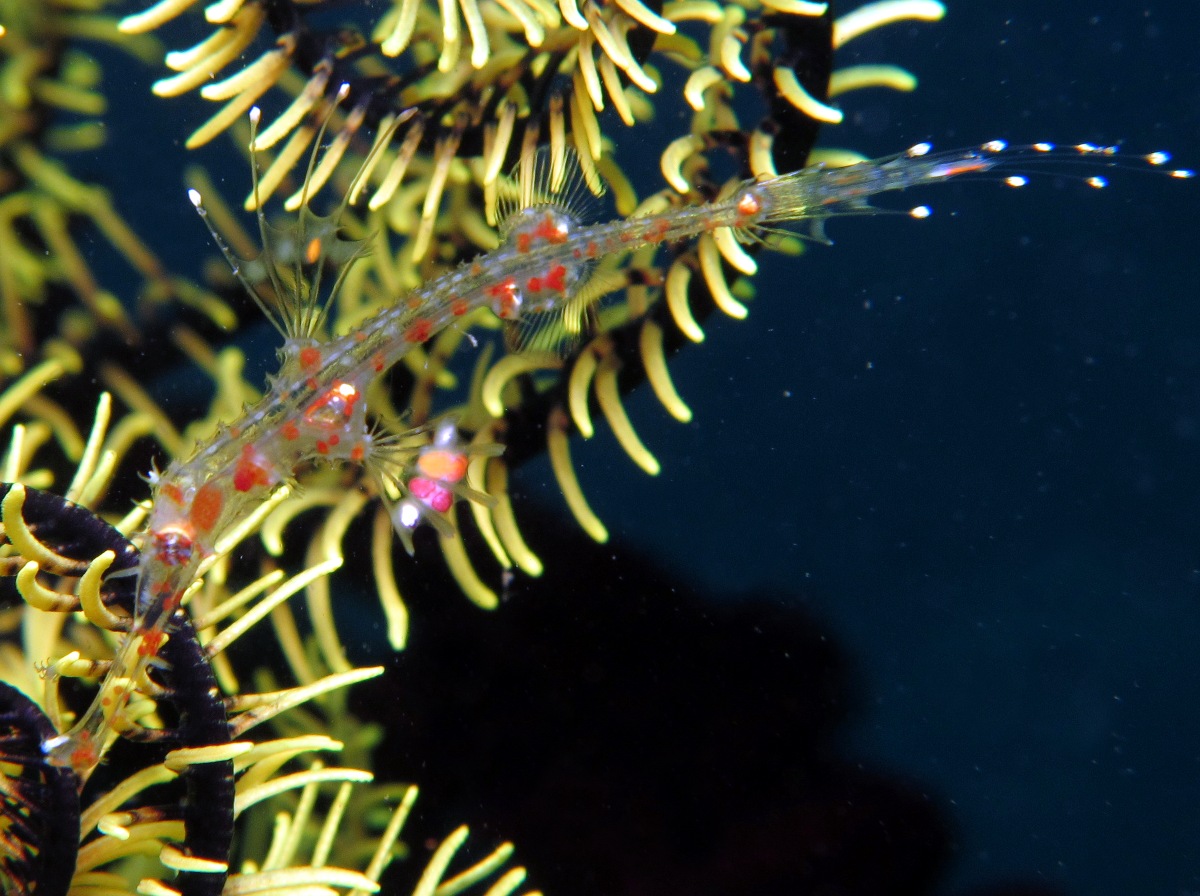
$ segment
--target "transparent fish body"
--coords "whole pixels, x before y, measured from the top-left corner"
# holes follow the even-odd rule
[[[868,201],[874,196],[1001,168],[1017,168],[1055,150],[1044,144],[1012,150],[997,142],[966,150],[932,154],[926,144],[893,156],[839,168],[813,167],[776,177],[742,182],[716,202],[598,224],[582,222],[571,204],[555,201],[563,191],[578,193],[579,183],[523,190],[526,199],[508,215],[501,246],[412,291],[347,334],[328,339],[296,334],[281,351],[282,363],[263,398],[195,452],[153,477],[152,509],[142,543],[136,620],[93,705],[70,731],[47,745],[52,761],[72,767],[84,781],[100,758],[97,747],[155,654],[186,591],[196,579],[202,564],[217,551],[220,538],[260,507],[302,467],[321,462],[382,463],[367,414],[365,392],[373,379],[400,361],[408,352],[479,308],[489,308],[502,319],[519,323],[564,311],[598,261],[646,247],[689,240],[706,233],[750,241],[779,225],[802,224],[822,239],[820,223],[830,217],[879,213]],[[411,479],[440,502],[455,481],[445,472]],[[393,520],[401,534],[421,521],[420,503],[410,501],[395,509]],[[452,434],[438,433],[439,469],[459,469]],[[1110,147],[1071,147],[1066,156],[1097,156],[1106,165]],[[307,290],[294,314],[314,320],[315,290]],[[1152,166],[1167,162],[1165,154],[1141,157]],[[313,326],[296,327],[288,330],[312,334]],[[928,211],[920,206],[910,213],[921,218]],[[1191,177],[1191,171],[1177,170],[1172,176]]]

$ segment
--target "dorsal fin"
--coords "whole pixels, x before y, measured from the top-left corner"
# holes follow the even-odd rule
[[[580,228],[595,221],[604,186],[594,175],[589,179],[572,147],[556,152],[549,147],[542,147],[524,156],[509,177],[500,182],[497,199],[497,218],[501,239],[512,251],[522,254],[564,243]],[[547,263],[546,270],[529,278],[523,285],[520,312],[506,321],[505,336],[509,351],[568,354],[590,327],[591,307],[587,285],[595,266],[594,261],[566,254]]]
[[[326,318],[353,260],[366,251],[367,241],[345,238],[338,231],[354,190],[347,191],[337,209],[328,216],[318,215],[308,204],[318,185],[314,181],[318,154],[335,109],[348,93],[348,85],[343,84],[320,123],[299,196],[296,217],[280,227],[267,221],[259,191],[256,139],[261,113],[257,106],[250,110],[251,132],[250,149],[253,181],[252,204],[259,228],[262,250],[256,259],[246,260],[236,257],[210,221],[198,190],[190,190],[189,195],[238,281],[288,343],[318,341],[325,337]],[[322,288],[327,263],[337,272],[329,288]],[[386,140],[379,140],[373,147],[364,166],[365,170]],[[269,294],[265,294],[256,284],[269,284]]]
[[[542,146],[521,158],[508,177],[500,182],[497,200],[497,223],[502,241],[506,240],[528,210],[549,207],[568,215],[576,226],[593,222],[597,219],[598,201],[605,193],[604,183],[593,175],[590,179],[580,164],[575,149],[569,146],[556,154],[549,146]]]

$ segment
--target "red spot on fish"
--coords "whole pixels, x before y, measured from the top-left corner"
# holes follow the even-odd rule
[[[509,278],[502,282],[487,287],[487,294],[496,300],[493,304],[493,311],[502,319],[508,319],[514,316],[519,307],[519,298],[516,283],[513,278]]]
[[[360,443],[354,446],[350,453],[349,458],[353,463],[361,462],[365,454],[365,447]]]
[[[524,254],[530,250],[532,243],[533,236],[526,232],[519,232],[517,235],[516,248],[519,253]]]
[[[560,264],[552,267],[546,275],[546,285],[547,289],[563,292],[565,291],[565,276],[566,270],[564,266]]]
[[[372,358],[372,366],[375,372],[382,372],[385,366],[383,354],[377,352]]]
[[[289,422],[281,427],[281,435],[285,440],[292,441],[299,437],[299,431],[297,425]]]
[[[268,486],[271,481],[270,465],[265,456],[252,445],[247,443],[243,448],[234,470],[233,483],[236,490],[240,492],[246,492],[257,486]]]
[[[561,221],[557,221],[553,216],[547,213],[539,223],[535,232],[535,236],[554,245],[562,244],[568,237],[567,229]]]
[[[328,453],[329,448],[327,442],[320,440],[318,440],[315,447],[318,454],[324,455]]]
[[[534,276],[529,278],[527,282],[527,289],[532,292],[540,292],[542,288],[542,278]]]
[[[453,502],[453,494],[443,486],[436,482],[422,477],[415,477],[408,483],[410,492],[428,506],[439,513],[447,513]]]
[[[312,403],[305,412],[304,420],[308,424],[326,430],[330,430],[340,425],[352,416],[356,402],[361,397],[361,393],[353,384],[338,380],[320,397]]]
[[[468,304],[464,299],[456,297],[452,299],[450,304],[451,312],[454,316],[462,316],[466,314],[468,310]]]
[[[175,504],[181,506],[183,502],[183,495],[179,486],[173,483],[163,483],[161,489],[160,493]]]
[[[427,319],[418,319],[413,322],[406,331],[404,335],[404,341],[415,344],[422,343],[428,340],[432,334],[432,322]]]
[[[156,629],[152,629],[144,634],[139,642],[137,650],[139,655],[145,657],[149,657],[156,656],[164,643],[166,636],[165,632]]]
[[[299,358],[302,369],[308,371],[313,370],[319,367],[321,362],[321,354],[320,350],[314,347],[304,347],[299,354]]]
[[[202,532],[210,531],[218,522],[224,503],[224,496],[221,486],[215,482],[208,482],[200,487],[193,498],[189,517],[196,529]]]

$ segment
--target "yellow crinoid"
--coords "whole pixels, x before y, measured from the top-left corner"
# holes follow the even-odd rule
[[[379,733],[347,710],[345,688],[380,674],[378,666],[333,672],[317,641],[301,642],[288,600],[342,564],[339,556],[290,576],[269,566],[243,587],[230,587],[229,550],[254,529],[254,520],[233,533],[190,594],[153,671],[135,683],[104,679],[130,620],[137,548],[128,535],[140,529],[144,506],[109,522],[94,511],[130,444],[149,430],[154,420],[138,410],[114,422],[110,399],[103,394],[63,499],[26,484],[52,485],[56,472],[70,467],[53,458],[47,437],[55,426],[37,415],[16,427],[4,457],[5,486],[0,487],[0,584],[12,597],[0,615],[0,710],[6,725],[0,740],[0,866],[4,892],[63,894],[147,893],[151,894],[296,892],[373,893],[391,862],[406,851],[399,839],[418,795],[415,785],[373,783],[369,755]],[[47,762],[45,748],[81,705],[75,683],[102,680],[101,688],[133,687],[135,695],[108,727],[105,742],[95,746],[107,760],[86,787],[67,769]],[[416,894],[439,887],[517,890],[526,871],[511,863],[511,843],[465,862],[459,856],[469,832],[462,826],[450,833],[411,876]],[[241,640],[269,619],[293,684],[280,687],[278,673],[265,671],[261,655],[239,651]],[[41,368],[38,378],[52,381],[63,371]]]
[[[154,55],[154,42],[120,34],[112,17],[105,15],[109,0],[62,4],[45,0],[3,0],[0,9],[0,159],[0,376],[13,376],[44,356],[43,347],[59,339],[79,348],[99,330],[114,333],[128,345],[138,341],[141,335],[133,312],[135,296],[117,294],[118,287],[97,277],[85,246],[94,233],[102,237],[142,281],[141,299],[152,304],[174,299],[197,305],[221,325],[233,325],[228,309],[198,287],[168,273],[152,248],[128,225],[106,188],[75,175],[64,159],[95,151],[104,143],[106,101],[101,67],[85,48],[109,44],[144,60]]]
[[[330,330],[339,334],[454,264],[496,245],[494,225],[508,162],[540,144],[557,160],[572,147],[587,180],[598,174],[610,185],[619,215],[642,215],[714,198],[740,175],[767,176],[807,162],[818,127],[841,119],[833,100],[859,87],[913,88],[913,76],[886,64],[834,69],[835,50],[865,32],[897,21],[939,18],[941,4],[908,0],[867,4],[837,19],[823,4],[670,3],[648,22],[623,5],[581,5],[583,27],[575,27],[574,3],[541,11],[562,16],[535,46],[505,6],[480,4],[489,27],[489,60],[477,69],[465,49],[446,65],[447,44],[418,4],[396,6],[397,16],[419,11],[400,58],[389,63],[388,32],[373,43],[306,26],[321,4],[282,4],[291,16],[267,16],[257,3],[207,6],[205,17],[225,24],[208,39],[167,59],[180,73],[156,85],[157,93],[174,94],[205,84],[202,94],[227,104],[192,140],[215,136],[276,87],[282,111],[266,112],[252,142],[256,157],[269,159],[247,206],[256,206],[289,178],[301,159],[309,160],[308,173],[284,204],[295,208],[333,179],[350,201],[365,198],[364,210],[350,206],[338,223],[348,240],[365,241],[370,251],[347,272],[330,315]],[[666,357],[683,343],[703,340],[702,320],[713,310],[744,318],[756,260],[728,231],[717,231],[688,246],[644,250],[596,272],[589,299],[606,298],[599,311],[579,315],[556,353],[509,352],[480,358],[472,349],[497,323],[485,313],[446,330],[404,358],[405,372],[371,388],[371,409],[383,430],[397,436],[450,414],[476,447],[467,480],[473,489],[493,495],[494,504],[470,503],[470,517],[501,567],[537,575],[542,562],[524,541],[507,490],[509,468],[534,450],[549,450],[555,477],[575,518],[594,539],[608,537],[579,486],[569,454],[569,433],[591,436],[599,413],[635,463],[653,475],[660,465],[638,437],[620,397],[633,383],[647,380],[672,417],[687,421],[691,411],[672,382]],[[661,143],[662,187],[643,197],[646,177],[628,177],[595,113],[612,106],[628,126],[649,118],[661,74],[651,61],[680,68],[687,133],[652,132]],[[328,509],[327,522],[311,543],[311,562],[336,550],[371,497],[328,470],[306,476],[304,495],[286,500],[267,522],[267,549],[281,554],[290,521],[316,506]],[[386,515],[380,509],[371,530],[374,579],[387,612],[392,646],[403,647],[407,626]],[[441,539],[443,552],[466,593],[484,607],[498,604],[497,575],[476,571],[457,522]],[[259,394],[198,338],[180,342],[219,381],[227,414]],[[192,174],[212,220],[238,255],[251,256],[254,243],[200,172]],[[189,4],[161,3],[123,21],[128,30],[148,30],[184,13]],[[282,37],[255,62],[230,74],[242,52],[266,28],[282,29]],[[636,46],[649,82],[631,75],[620,50]],[[854,153],[825,151],[811,157],[837,164],[859,159]],[[109,382],[131,402],[139,387],[131,377]],[[332,601],[324,583],[314,583],[309,597],[326,607]],[[336,656],[337,634],[328,630],[321,635],[329,656]],[[625,35],[616,50],[600,33]],[[749,110],[762,116],[743,126]]]

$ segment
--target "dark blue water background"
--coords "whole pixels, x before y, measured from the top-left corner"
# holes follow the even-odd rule
[[[850,736],[850,750],[914,779],[954,812],[959,858],[946,891],[1012,873],[1040,876],[1080,894],[1191,893],[1200,890],[1200,473],[1200,323],[1195,185],[1114,173],[1111,191],[1096,193],[1070,180],[1045,178],[1021,192],[977,182],[922,193],[935,215],[921,223],[885,218],[830,223],[834,246],[797,261],[769,260],[748,322],[711,328],[710,344],[679,359],[676,378],[698,421],[689,427],[655,426],[651,400],[636,419],[666,468],[654,483],[605,463],[587,471],[600,514],[619,532],[660,548],[679,568],[728,590],[764,586],[803,596],[852,651],[869,694]],[[989,139],[1123,142],[1131,149],[1173,148],[1183,160],[1200,160],[1200,72],[1194,60],[1200,27],[1188,3],[954,3],[939,27],[896,28],[849,47],[838,61],[889,59],[910,67],[922,80],[914,97],[875,93],[846,100],[847,125],[826,139],[880,154],[926,138],[945,148]]]
[[[914,782],[954,818],[957,856],[945,893],[1010,875],[1048,880],[1078,894],[1200,893],[1200,446],[1200,304],[1197,299],[1200,186],[1131,172],[1111,174],[1112,188],[1097,193],[1071,177],[1042,177],[1020,192],[992,183],[956,183],[891,203],[933,205],[932,220],[879,217],[831,223],[832,248],[813,247],[803,259],[767,259],[747,322],[712,321],[706,346],[679,356],[673,372],[697,422],[674,425],[645,394],[633,399],[631,413],[665,470],[651,481],[612,448],[608,433],[576,450],[586,490],[615,535],[644,545],[685,577],[727,591],[769,588],[825,620],[856,666],[863,695],[845,750]],[[1006,0],[995,3],[956,2],[941,25],[902,26],[853,42],[838,63],[892,61],[913,70],[922,83],[914,96],[875,91],[845,99],[847,122],[824,141],[882,155],[926,139],[946,148],[990,139],[1121,142],[1132,150],[1174,149],[1182,164],[1200,165],[1200,24],[1190,3]],[[121,194],[177,238],[162,251],[176,268],[192,267],[205,240],[179,187],[178,120],[161,121],[146,97],[120,144],[135,162]],[[544,467],[523,471],[518,489],[552,496]],[[621,140],[623,153],[657,150],[654,131]],[[221,179],[236,196],[245,190],[245,168],[233,165]],[[128,90],[144,98],[147,84],[133,79]],[[672,134],[686,127],[663,110]]]

